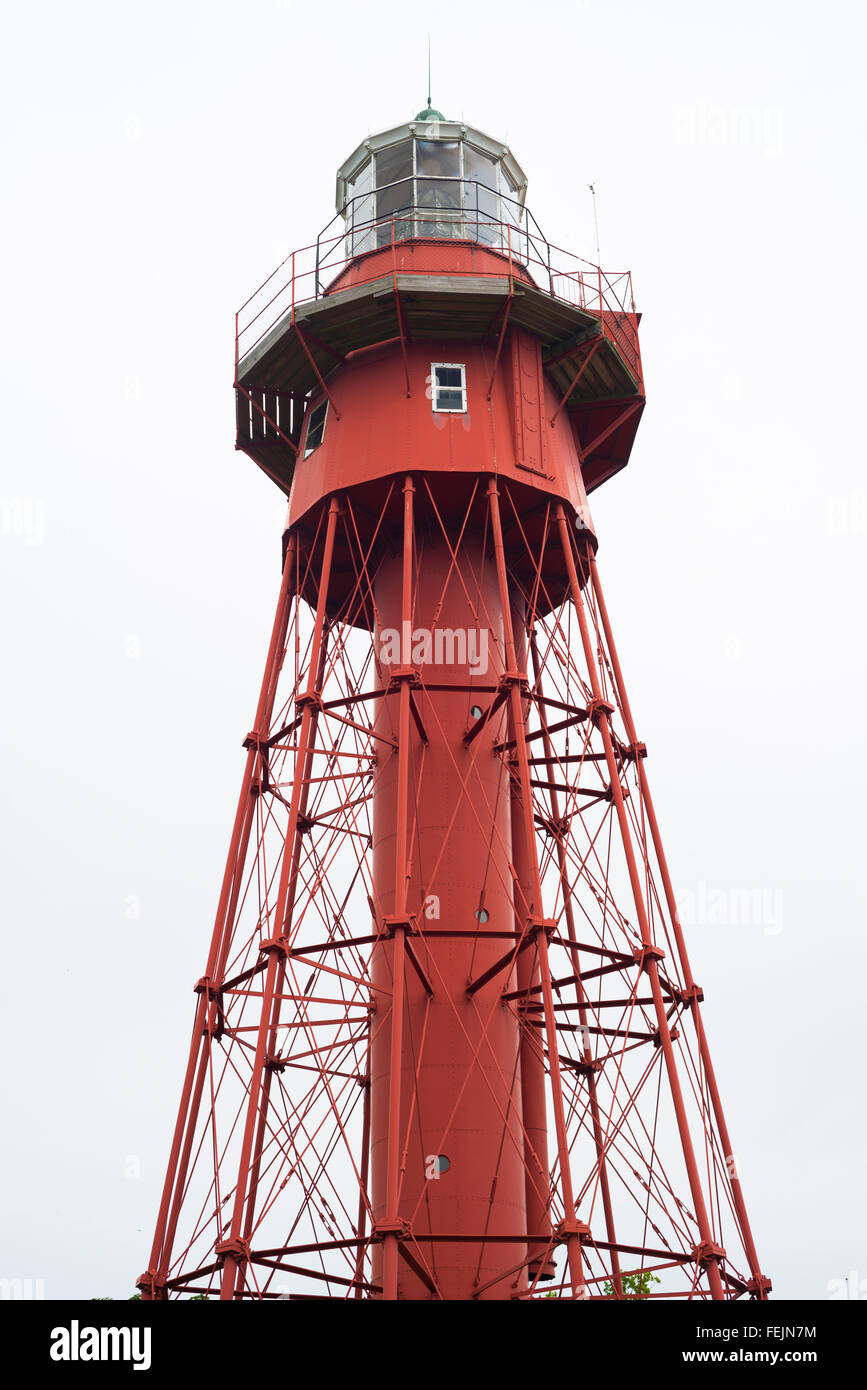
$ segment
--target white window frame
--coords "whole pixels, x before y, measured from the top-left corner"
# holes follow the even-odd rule
[[[329,402],[327,398],[323,401],[318,402],[316,406],[309,408],[305,425],[305,440],[303,458],[305,459],[313,453],[324,442],[324,438],[328,417],[328,412]],[[322,423],[322,430],[319,443],[312,447],[308,447],[307,441],[312,418],[316,411],[322,408],[324,406],[324,413]]]
[[[436,413],[467,413],[467,394],[466,363],[434,362],[431,365],[431,388],[432,410]],[[453,386],[438,386],[436,373],[438,368],[445,368],[461,371],[461,384],[460,388]],[[438,394],[439,390],[448,391],[454,391],[461,390],[462,404],[458,407],[441,407],[438,403]]]

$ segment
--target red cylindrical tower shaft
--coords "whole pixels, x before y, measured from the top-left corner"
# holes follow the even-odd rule
[[[513,927],[509,772],[491,750],[506,735],[506,710],[498,711],[475,740],[467,742],[467,732],[492,701],[499,675],[494,658],[503,641],[496,575],[477,538],[464,547],[465,563],[458,574],[445,541],[432,538],[413,553],[410,603],[405,607],[402,554],[382,564],[375,586],[383,689],[375,723],[383,765],[374,796],[374,896],[389,934],[373,953],[372,979],[403,998],[398,1107],[390,1109],[394,1006],[377,1032],[371,1055],[371,1157],[373,1214],[378,1226],[398,1218],[412,1225],[416,1263],[433,1273],[444,1298],[467,1299],[498,1270],[522,1262],[526,1229],[519,1027],[513,1012],[500,1005],[503,977],[469,994],[468,986],[504,955]],[[513,1244],[426,1243],[427,1232],[517,1237]],[[405,1262],[398,1272],[398,1297],[430,1297],[430,1286]],[[388,1143],[396,1139],[399,1152],[398,1199],[395,1212],[388,1210]],[[402,973],[395,974],[396,931],[404,933]],[[427,697],[422,708],[415,674],[422,659]],[[403,700],[414,705],[408,728],[400,728],[400,707]],[[406,757],[409,794],[404,807],[400,779]],[[510,1296],[513,1279],[482,1296]],[[379,1258],[374,1261],[374,1283],[382,1280]]]

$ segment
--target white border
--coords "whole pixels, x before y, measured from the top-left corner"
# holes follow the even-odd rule
[[[466,363],[442,362],[432,362],[430,376],[432,410],[436,413],[467,413],[467,390]],[[455,391],[456,387],[437,387],[436,368],[447,368],[460,370],[462,377],[461,391],[462,395],[462,405],[460,409],[442,408],[437,405],[437,389]]]

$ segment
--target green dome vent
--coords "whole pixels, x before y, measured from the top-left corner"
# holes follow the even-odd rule
[[[428,105],[428,107],[418,113],[414,119],[417,121],[423,121],[430,122],[434,121],[445,122],[446,120],[442,113]]]

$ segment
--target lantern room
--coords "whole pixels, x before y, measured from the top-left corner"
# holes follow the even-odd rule
[[[448,121],[430,106],[410,122],[365,139],[337,172],[336,210],[345,220],[347,231],[347,254],[355,256],[401,240],[435,238],[478,242],[496,249],[506,249],[511,228],[523,228],[527,179],[508,147],[464,123]]]

